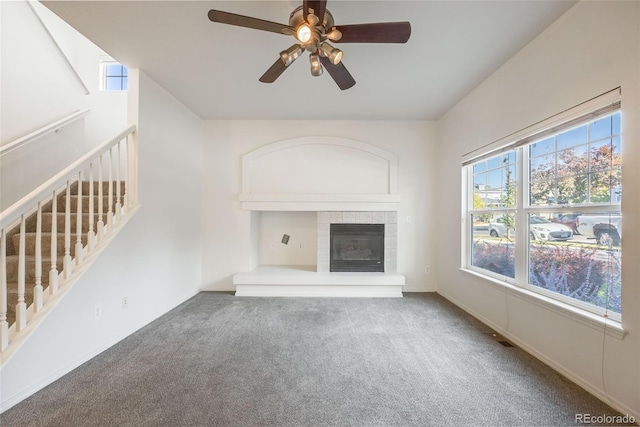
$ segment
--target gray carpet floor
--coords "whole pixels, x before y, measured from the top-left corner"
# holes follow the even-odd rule
[[[462,426],[490,426],[575,425],[576,413],[617,415],[617,412],[517,347],[505,347],[492,338],[491,330],[436,294],[406,294],[404,299],[240,298],[227,293],[201,293],[1,415],[1,426]]]

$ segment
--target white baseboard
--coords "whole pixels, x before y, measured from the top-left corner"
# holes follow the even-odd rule
[[[437,293],[449,301],[477,319],[514,343],[519,347],[573,382],[605,403],[611,406],[623,414],[627,414],[634,417],[636,421],[640,420],[640,413],[638,410],[631,408],[614,398],[608,395],[605,391],[580,377],[571,370],[555,361],[544,354],[540,352],[509,332],[461,302],[438,289]]]

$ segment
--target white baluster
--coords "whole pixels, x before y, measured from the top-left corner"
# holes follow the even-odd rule
[[[98,210],[97,233],[97,237],[98,241],[102,240],[104,233],[104,227],[103,212],[104,208],[103,197],[103,184],[102,173],[103,165],[102,154],[99,158],[98,171]]]
[[[16,331],[21,331],[25,329],[27,324],[26,314],[25,291],[25,220],[24,215],[21,214],[20,227],[18,265],[18,301],[16,305]]]
[[[0,232],[0,351],[4,351],[8,345],[8,333],[7,310],[8,305],[7,296],[7,284],[6,261],[6,238],[5,231],[3,228]]]
[[[41,203],[38,202],[36,226],[35,258],[35,284],[33,296],[34,311],[37,313],[42,309],[43,305],[42,267],[42,210]]]
[[[125,145],[125,149],[124,153],[125,157],[125,167],[123,181],[125,184],[123,199],[123,213],[126,214],[129,210],[131,206],[129,195],[129,182],[130,178],[129,159],[129,153],[130,149],[129,136],[127,136],[124,141]]]
[[[59,273],[57,269],[57,216],[58,218],[57,209],[57,195],[55,190],[53,191],[52,206],[52,213],[51,236],[51,268],[49,272],[49,291],[50,295],[54,295],[58,289],[58,277]]]
[[[120,150],[121,142],[118,142],[117,146],[117,150],[116,177],[116,204],[115,206],[116,222],[119,220],[122,214],[121,191],[121,182],[120,178],[121,162],[121,152]]]
[[[65,214],[65,234],[64,239],[65,243],[64,252],[63,264],[64,278],[67,279],[71,276],[73,267],[71,256],[71,198],[70,181],[67,181],[66,193]]]
[[[89,207],[88,224],[87,241],[87,245],[88,253],[91,253],[93,251],[95,242],[94,221],[94,193],[93,170],[93,163],[90,163],[89,168],[89,175],[88,179],[89,191]]]
[[[83,193],[82,184],[82,171],[78,172],[77,206],[76,229],[76,236],[77,234],[75,249],[75,257],[76,265],[80,265],[83,260],[82,227],[83,198],[82,193]]]
[[[108,170],[108,201],[107,224],[107,228],[109,232],[114,224],[113,205],[113,184],[112,173],[113,159],[112,148],[109,149]]]
[[[127,192],[129,196],[129,202],[132,206],[137,205],[138,201],[138,155],[137,134],[134,132],[127,137],[128,151],[128,173]]]

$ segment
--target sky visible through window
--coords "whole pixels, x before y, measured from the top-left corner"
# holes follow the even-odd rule
[[[103,90],[110,91],[124,91],[128,89],[128,68],[118,63],[110,62],[103,64]]]
[[[569,176],[579,174],[576,170],[578,159],[591,158],[581,166],[584,174],[594,174],[600,170],[603,174],[607,174],[618,165],[613,164],[608,167],[601,161],[603,152],[610,149],[614,156],[621,154],[620,132],[620,114],[615,114],[530,144],[530,171],[547,171],[547,176],[535,177],[545,181],[557,190]],[[516,151],[512,151],[480,162],[473,166],[473,179],[475,190],[505,190],[510,181],[516,179]],[[599,176],[593,175],[592,180],[595,184]],[[587,202],[587,199],[574,202]],[[552,186],[550,181],[554,181]]]

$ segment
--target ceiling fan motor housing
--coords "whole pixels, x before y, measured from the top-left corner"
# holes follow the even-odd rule
[[[297,30],[302,25],[304,24],[311,28],[311,36],[307,42],[299,40],[305,49],[310,52],[317,52],[319,45],[326,37],[326,29],[331,28],[334,24],[334,20],[333,16],[329,10],[325,10],[323,21],[311,26],[312,22],[307,22],[304,17],[304,13],[303,6],[298,6],[290,15],[289,26]]]
[[[290,14],[289,25],[292,27],[297,28],[301,23],[305,22],[303,10],[303,6],[299,6]],[[321,26],[326,30],[334,25],[334,20],[333,16],[329,10],[325,9],[323,21],[317,24]]]

